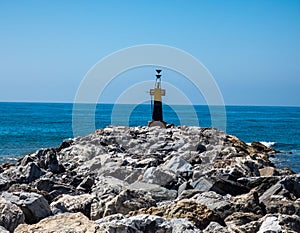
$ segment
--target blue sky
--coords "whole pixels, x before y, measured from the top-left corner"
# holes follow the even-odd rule
[[[82,79],[90,68],[102,58],[120,49],[140,44],[162,44],[182,49],[195,57],[207,67],[215,79],[223,95],[225,103],[229,105],[281,105],[300,106],[300,1],[179,1],[175,0],[155,1],[34,1],[18,1],[0,0],[0,101],[72,102]],[[125,79],[119,79],[118,86],[127,86]],[[108,101],[114,97],[108,94],[114,90],[105,92]]]

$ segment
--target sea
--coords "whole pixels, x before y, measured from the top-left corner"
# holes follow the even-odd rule
[[[72,125],[73,113],[73,103],[28,103],[0,102],[0,164],[8,162],[13,163],[26,154],[32,153],[41,148],[56,147],[60,145],[62,141],[74,137]],[[300,173],[300,107],[262,106],[226,106],[226,116],[227,118],[226,133],[234,135],[247,143],[258,141],[281,152],[270,159],[280,168],[288,167],[294,171]],[[126,123],[130,126],[145,126],[151,118],[151,104],[141,104],[139,105],[122,105],[121,107],[125,109],[133,109],[130,114]],[[115,105],[111,104],[97,104],[94,112],[95,128],[103,128],[112,124],[111,116]],[[192,106],[178,106],[175,108],[164,104],[164,121],[180,126],[181,122],[176,111],[181,110],[188,118]],[[200,127],[211,127],[212,123],[208,106],[204,105],[194,105],[192,108],[197,114],[197,122]],[[124,116],[120,113],[114,120],[114,125],[118,125],[118,121],[123,124]],[[84,117],[84,112],[81,112],[80,115]]]

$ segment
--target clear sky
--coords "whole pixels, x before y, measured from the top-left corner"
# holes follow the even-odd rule
[[[55,102],[73,102],[77,89],[86,73],[98,60],[120,49],[140,44],[162,44],[182,49],[197,58],[209,69],[219,86],[227,105],[287,105],[300,106],[300,1],[276,0],[226,1],[176,0],[128,1],[124,0],[88,1],[30,1],[0,0],[0,101],[32,101]],[[120,79],[118,85],[126,85],[124,79]]]

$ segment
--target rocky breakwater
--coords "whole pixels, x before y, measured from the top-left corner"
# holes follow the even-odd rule
[[[288,169],[277,169],[269,159],[269,155],[276,152],[257,142],[249,146],[237,138],[215,129],[192,127],[173,127],[166,129],[142,127],[108,127],[99,130],[85,137],[79,137],[62,143],[60,147],[40,150],[23,158],[15,165],[2,165],[0,176],[0,207],[1,211],[0,232],[14,232],[18,233],[35,232],[186,232],[300,232],[300,176]]]

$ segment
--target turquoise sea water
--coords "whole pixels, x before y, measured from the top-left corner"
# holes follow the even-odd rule
[[[65,139],[73,137],[72,126],[72,104],[52,103],[0,103],[0,163],[7,162],[12,162],[19,157],[45,147],[56,147]],[[227,127],[226,132],[237,136],[245,142],[260,141],[272,146],[272,147],[285,153],[276,155],[273,161],[280,167],[290,167],[295,171],[300,172],[300,107],[282,107],[226,106],[227,118]],[[151,116],[151,105],[138,105],[131,114],[129,118],[129,125],[133,126],[146,125]],[[95,120],[96,128],[102,128],[111,124],[111,117],[113,105],[109,104],[98,104],[96,109]],[[200,127],[211,127],[210,113],[207,106],[193,106],[198,116]],[[180,120],[177,114],[168,106],[164,106],[164,120],[175,125],[180,125]],[[187,119],[191,117],[190,112],[190,107],[184,106],[177,106],[175,111],[182,111]],[[116,117],[114,123],[119,120],[121,125],[125,119],[121,112]],[[122,108],[127,108],[132,106],[123,105]],[[84,118],[84,110],[80,113]]]

